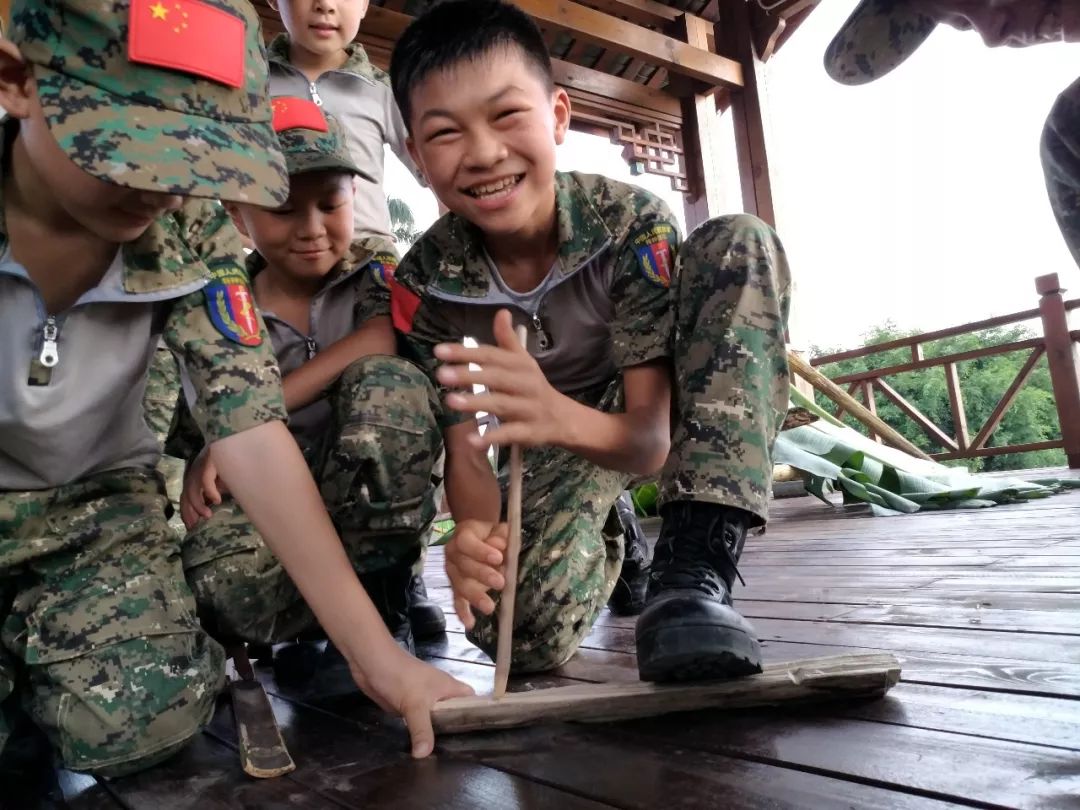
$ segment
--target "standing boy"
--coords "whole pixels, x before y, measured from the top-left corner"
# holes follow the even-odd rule
[[[492,655],[496,646],[495,599],[504,582],[500,569],[505,540],[499,487],[484,454],[489,443],[525,446],[522,538],[512,664],[519,673],[556,667],[572,655],[613,590],[624,552],[614,532],[604,530],[613,502],[632,477],[662,471],[663,524],[650,577],[648,603],[636,626],[641,677],[656,680],[735,676],[760,670],[762,656],[752,629],[731,605],[731,591],[746,531],[765,522],[771,477],[770,447],[787,408],[789,383],[784,338],[789,286],[787,261],[770,227],[749,216],[723,217],[700,225],[683,245],[665,203],[641,190],[600,176],[555,173],[555,151],[569,125],[569,97],[553,84],[549,55],[539,30],[522,11],[500,0],[451,0],[432,7],[406,30],[392,55],[391,74],[395,97],[410,131],[409,148],[438,197],[451,210],[404,257],[391,288],[394,322],[446,391],[447,494],[457,527],[446,554],[458,612],[475,643]],[[483,410],[501,423],[481,438],[472,416]],[[528,349],[517,344],[513,323],[528,327]],[[483,344],[472,350],[459,344],[468,335]],[[486,395],[470,393],[476,383],[488,387]]]

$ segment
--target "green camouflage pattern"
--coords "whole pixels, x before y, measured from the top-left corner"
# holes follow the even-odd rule
[[[1075,260],[1080,264],[1080,78],[1061,93],[1050,113],[1043,131],[1041,143],[1041,156],[1050,202],[1067,244]]]
[[[330,398],[335,412],[324,450],[311,470],[356,573],[363,575],[415,560],[426,539],[437,508],[431,471],[443,448],[437,417],[441,405],[422,370],[402,358],[378,355],[354,362],[343,374]],[[317,628],[316,620],[295,585],[236,503],[227,497],[208,520],[203,521],[188,534],[183,545],[183,567],[201,610],[206,611],[221,632],[250,642],[267,643],[289,640]]]
[[[662,502],[694,499],[746,510],[759,525],[767,520],[772,474],[771,448],[787,411],[789,382],[785,336],[790,294],[790,270],[780,241],[769,225],[749,215],[716,218],[701,225],[681,245],[668,208],[648,192],[606,178],[578,174],[556,175],[561,274],[576,272],[601,251],[614,266],[610,291],[617,310],[611,326],[612,351],[620,368],[670,357],[675,383],[671,453],[659,481]],[[611,508],[631,477],[602,468],[559,447],[527,449],[524,455],[523,518],[512,663],[515,672],[545,671],[566,662],[587,634],[614,587],[624,554],[619,524]],[[400,263],[394,281],[421,297],[406,343],[433,377],[438,364],[432,351],[439,342],[462,340],[462,317],[455,311],[483,301],[489,290],[479,233],[451,214],[429,229]],[[667,234],[676,259],[670,289],[650,281],[643,273],[635,248],[660,230]],[[598,391],[581,394],[578,400],[607,412],[623,409],[621,375],[617,375]],[[497,645],[497,619],[479,616],[469,638],[491,656]]]
[[[138,189],[275,206],[287,199],[287,175],[271,125],[266,55],[256,10],[245,0],[201,0],[244,21],[244,78],[239,89],[180,70],[166,69],[130,61],[127,43],[131,4],[125,0],[17,0],[12,4],[9,37],[32,65],[38,93],[50,130],[66,154],[84,171],[109,182]]]
[[[181,395],[180,373],[175,358],[163,342],[155,351],[148,373],[147,384],[143,400],[144,410],[147,424],[154,433],[163,449],[170,436],[176,428],[181,410],[178,406]],[[168,524],[181,536],[185,531],[179,515],[179,500],[182,493],[185,464],[182,459],[163,452],[156,467],[165,480],[166,492],[173,512]]]
[[[862,0],[828,46],[824,59],[825,68],[830,77],[843,84],[856,85],[869,82],[886,74],[905,60],[927,39],[937,25],[934,18],[919,11],[919,4],[906,0]]]
[[[50,490],[0,493],[0,704],[0,750],[7,734],[2,717],[22,708],[49,735],[64,768],[113,776],[145,768],[171,755],[208,722],[224,677],[224,651],[202,631],[195,617],[195,603],[181,573],[178,539],[165,522],[166,500],[160,476],[146,470],[125,470],[106,473]]]
[[[340,171],[362,176],[371,182],[375,182],[367,173],[358,168],[350,155],[345,134],[338,119],[331,115],[323,113],[328,127],[326,132],[300,127],[296,127],[277,131],[281,151],[285,158],[287,170],[290,176],[317,171]],[[276,105],[289,102],[289,97],[277,97],[272,101]]]
[[[280,375],[261,315],[254,309],[263,341],[257,346],[245,346],[222,334],[213,324],[207,311],[206,294],[200,289],[174,302],[164,328],[164,342],[183,366],[195,390],[196,400],[191,412],[202,434],[209,443],[267,422],[287,418],[280,385]],[[124,285],[143,292],[168,283],[168,277],[203,283],[215,269],[224,268],[247,279],[240,257],[244,255],[237,230],[220,204],[191,200],[175,214],[158,220],[140,239],[125,246],[125,263],[137,269],[127,274]]]
[[[677,258],[677,283],[672,286],[675,321],[672,355],[676,380],[671,453],[660,477],[660,502],[683,500],[705,501],[746,510],[761,524],[767,519],[772,477],[771,448],[787,412],[790,382],[786,344],[791,282],[786,254],[775,232],[763,221],[748,215],[718,217],[702,224],[689,235]]]
[[[598,175],[558,172],[555,177],[557,230],[559,242],[557,274],[564,279],[580,271],[599,255],[613,263],[611,297],[616,306],[611,324],[613,357],[618,368],[669,357],[672,323],[669,290],[644,278],[633,248],[633,239],[658,227],[668,228],[671,251],[678,251],[679,235],[675,218],[663,201],[642,189]],[[484,302],[490,291],[490,277],[481,234],[474,225],[450,213],[432,225],[403,258],[394,275],[395,283],[419,296],[420,302],[406,339],[408,350],[430,373],[442,397],[448,392],[433,376],[438,363],[433,348],[442,341],[461,341],[465,336],[465,318],[452,316],[456,306]],[[465,420],[468,416],[447,409],[444,413],[444,426]],[[479,338],[486,331],[477,329],[470,336]]]

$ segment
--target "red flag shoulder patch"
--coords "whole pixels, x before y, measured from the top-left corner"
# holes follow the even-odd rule
[[[272,114],[272,125],[275,132],[280,132],[291,129],[299,128],[322,132],[328,131],[328,125],[324,114],[320,107],[308,99],[292,97],[276,97],[271,100]]]
[[[643,275],[652,283],[665,288],[670,287],[672,272],[673,255],[671,245],[675,232],[674,227],[668,223],[657,223],[635,234],[632,238],[632,246]]]
[[[228,268],[213,269],[211,280],[204,290],[208,312],[212,323],[219,332],[228,339],[245,346],[259,346],[262,342],[262,336],[247,277],[240,271]]]
[[[390,276],[389,281],[391,304],[391,311],[393,326],[404,334],[410,334],[413,329],[413,322],[420,303],[420,297],[407,288],[398,283]]]
[[[243,19],[200,0],[131,0],[129,16],[128,55],[131,61],[201,76],[235,88],[243,87],[246,46],[246,25]]]

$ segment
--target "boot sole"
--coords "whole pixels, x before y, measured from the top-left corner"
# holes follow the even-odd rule
[[[678,682],[732,679],[762,672],[762,657],[759,641],[738,628],[709,625],[661,627],[638,638],[637,645],[639,675],[642,680],[654,682]]]

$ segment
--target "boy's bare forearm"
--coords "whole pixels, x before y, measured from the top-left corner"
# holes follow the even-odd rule
[[[364,323],[359,329],[334,343],[285,377],[282,382],[286,408],[290,413],[315,401],[344,371],[350,364],[365,356],[380,354],[396,354],[396,343],[389,317],[380,316]]]
[[[332,524],[299,449],[283,422],[271,422],[215,442],[211,451],[220,475],[274,554],[281,562],[328,634],[350,660],[363,669],[365,657],[376,654],[379,648],[394,645],[378,614],[356,576]],[[362,638],[363,651],[356,646]]]
[[[662,415],[641,410],[624,413],[606,413],[569,399],[566,407],[565,430],[559,446],[585,458],[599,466],[637,476],[656,474],[664,464],[670,448],[669,426],[665,407]]]
[[[471,420],[448,429],[446,437],[446,493],[451,513],[455,521],[474,519],[495,523],[499,522],[501,510],[501,494],[497,479],[485,452],[472,447],[465,439],[466,435],[475,432],[475,423]]]

